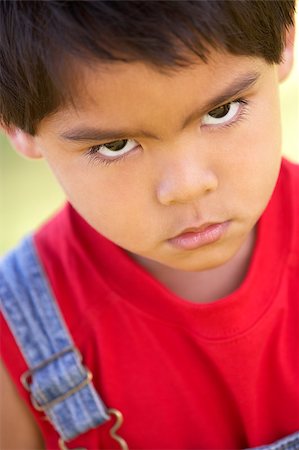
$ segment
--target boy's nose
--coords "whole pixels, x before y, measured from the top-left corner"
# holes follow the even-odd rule
[[[208,168],[207,163],[202,162],[197,150],[193,156],[189,154],[177,155],[172,160],[172,162],[168,161],[165,168],[162,170],[163,174],[158,183],[157,190],[157,198],[159,202],[164,205],[169,205],[179,203],[191,203],[216,190],[218,186],[218,178],[212,169]]]

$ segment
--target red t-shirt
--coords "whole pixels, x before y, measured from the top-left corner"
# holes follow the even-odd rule
[[[227,297],[210,304],[195,304],[182,299],[169,291],[135,262],[122,250],[96,232],[68,205],[35,235],[35,241],[48,278],[75,342],[83,355],[84,362],[92,372],[95,386],[108,407],[117,408],[123,413],[124,422],[119,434],[125,438],[130,449],[235,449],[265,445],[299,430],[299,167],[284,161],[276,188],[269,204],[258,225],[257,242],[248,272],[240,288]],[[30,403],[27,392],[21,386],[19,377],[26,369],[26,365],[6,325],[2,319],[2,331],[5,342],[3,358],[22,396]],[[118,448],[108,433],[111,422],[85,434],[67,445],[71,448],[82,446],[88,449]],[[39,425],[43,432],[47,448],[57,448],[57,435],[48,422],[35,412]]]

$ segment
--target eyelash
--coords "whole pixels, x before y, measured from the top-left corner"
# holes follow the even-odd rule
[[[237,115],[236,119],[235,119],[230,122],[222,124],[216,125],[205,125],[205,128],[210,132],[215,132],[232,127],[239,124],[247,115],[249,108],[248,109],[249,102],[248,100],[243,98],[238,98],[240,99],[237,99],[227,103],[228,104],[233,103],[239,103],[241,106],[241,108]],[[224,105],[219,105],[221,106],[225,106],[226,104],[222,104]]]
[[[105,158],[98,153],[97,152],[98,149],[105,144],[101,144],[96,146],[90,147],[90,148],[87,153],[88,159],[89,157],[89,162],[93,164],[100,164],[104,166],[108,166],[112,164],[116,164],[120,162],[128,156],[128,154],[126,153],[119,156],[114,159],[112,158]],[[137,145],[136,148],[138,147]]]
[[[225,104],[218,106],[224,106],[231,103],[238,103],[242,106],[238,114],[236,119],[230,122],[222,124],[216,125],[207,125],[203,126],[210,132],[213,132],[229,128],[240,123],[247,115],[249,102],[243,98],[239,98]],[[104,166],[109,166],[112,164],[116,164],[121,162],[127,157],[130,152],[122,154],[114,159],[105,158],[98,153],[97,152],[101,146],[106,144],[98,144],[100,145],[93,146],[89,148],[86,154],[89,158],[89,162],[93,164],[100,164]],[[213,111],[212,109],[208,112]]]

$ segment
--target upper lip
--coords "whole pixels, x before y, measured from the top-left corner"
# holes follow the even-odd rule
[[[185,228],[174,236],[173,238],[177,237],[183,234],[191,232],[196,233],[197,233],[201,232],[205,230],[209,227],[213,225],[216,225],[221,223],[223,222],[207,222],[197,226],[196,226]]]

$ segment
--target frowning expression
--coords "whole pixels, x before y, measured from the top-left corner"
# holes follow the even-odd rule
[[[208,64],[200,62],[188,67],[164,73],[143,63],[116,63],[83,69],[76,91],[75,103],[42,121],[36,138],[44,156],[52,168],[71,202],[83,217],[99,232],[133,254],[182,270],[203,270],[220,265],[231,259],[246,241],[267,204],[276,182],[280,164],[280,119],[276,68],[259,59],[212,52]]]

